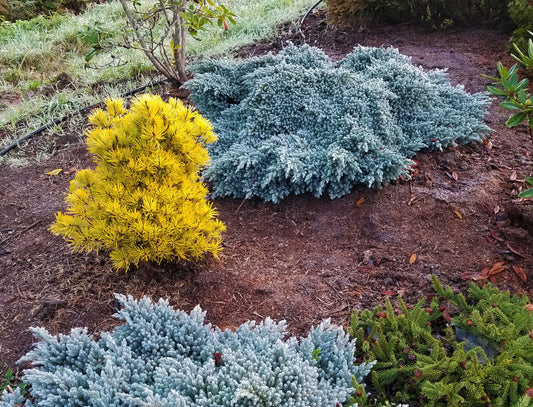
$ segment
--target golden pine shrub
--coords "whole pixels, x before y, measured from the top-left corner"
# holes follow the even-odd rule
[[[167,104],[159,96],[143,95],[133,102],[129,111],[124,108],[121,100],[108,100],[106,110],[97,109],[88,119],[93,126],[87,133],[87,145],[97,165],[95,170],[82,169],[71,182],[66,200],[69,205],[66,213],[56,213],[56,222],[50,227],[53,233],[64,237],[78,251],[110,250],[110,257],[115,268],[128,270],[131,264],[137,265],[141,262],[157,262],[174,259],[197,259],[207,252],[217,256],[224,226],[216,217],[216,212],[206,199],[207,189],[200,179],[199,172],[210,162],[206,144],[217,141],[210,122],[178,100],[171,98]]]

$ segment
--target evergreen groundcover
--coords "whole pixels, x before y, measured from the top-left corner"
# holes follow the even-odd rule
[[[203,175],[212,185],[214,196],[258,197],[266,201],[278,202],[289,194],[312,193],[315,197],[327,193],[332,199],[346,194],[356,185],[381,186],[403,175],[408,176],[412,156],[422,149],[435,150],[480,139],[490,130],[483,122],[490,100],[485,93],[469,94],[460,86],[452,86],[442,70],[426,71],[412,64],[409,57],[402,55],[394,48],[373,48],[358,46],[343,60],[334,63],[322,51],[306,45],[301,47],[290,45],[277,55],[269,55],[239,61],[209,60],[194,66],[195,76],[187,85],[200,112],[212,122],[220,140],[209,147],[212,162]]]
[[[117,299],[123,308],[116,315],[124,324],[111,333],[104,333],[97,342],[83,329],[75,329],[68,335],[52,336],[45,329],[33,328],[34,334],[41,340],[23,359],[33,362],[34,368],[24,371],[23,381],[30,384],[29,398],[25,400],[18,388],[13,394],[3,393],[0,407],[117,407],[231,407],[292,407],[337,406],[345,402],[354,391],[352,376],[360,383],[370,370],[373,363],[354,365],[355,342],[351,340],[341,327],[334,327],[326,320],[299,341],[293,337],[286,339],[285,322],[277,323],[267,318],[263,323],[247,322],[234,331],[214,329],[204,322],[205,313],[197,306],[190,314],[181,311],[175,312],[164,299],[154,304],[147,297],[138,301],[118,295]]]

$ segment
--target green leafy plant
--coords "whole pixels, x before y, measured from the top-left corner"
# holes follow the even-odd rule
[[[519,198],[523,198],[524,199],[529,198],[533,198],[533,188],[530,188],[518,194]],[[526,180],[527,183],[531,185],[533,185],[533,177],[527,177]]]
[[[150,1],[132,0],[119,0],[125,14],[129,27],[125,34],[123,43],[117,44],[125,48],[142,50],[157,71],[169,79],[175,87],[179,87],[189,79],[186,71],[186,32],[188,31],[191,36],[196,37],[209,26],[216,25],[228,30],[228,22],[235,24],[235,15],[223,4],[214,0],[154,0]],[[83,36],[86,43],[90,45],[91,49],[84,59],[88,62],[104,48],[100,37],[107,34],[95,30]]]
[[[497,66],[497,70],[499,74],[499,78],[482,75],[493,81],[493,85],[487,87],[488,91],[497,96],[505,98],[505,101],[499,104],[504,108],[512,110],[518,110],[518,112],[512,115],[506,122],[506,126],[511,127],[515,127],[526,121],[527,123],[530,136],[533,137],[532,129],[533,127],[533,96],[528,93],[528,87],[529,81],[525,78],[520,81],[517,73],[518,67],[516,64],[508,69],[499,62]]]
[[[76,250],[110,250],[110,257],[116,269],[128,269],[131,264],[168,261],[176,258],[187,260],[200,258],[207,251],[216,256],[219,250],[220,236],[225,226],[215,218],[216,212],[206,199],[207,189],[199,178],[199,172],[209,161],[206,145],[215,141],[216,137],[209,122],[180,101],[171,98],[167,104],[159,96],[143,95],[134,101],[129,111],[124,108],[121,100],[108,100],[106,111],[98,109],[88,119],[94,127],[87,132],[87,145],[97,165],[95,170],[86,169],[78,172],[72,182],[66,199],[69,205],[67,212],[56,214],[56,220],[50,231],[66,238]]]
[[[490,404],[495,407],[532,406],[533,401],[530,397],[533,391],[533,306],[526,295],[512,295],[489,284],[481,288],[472,283],[467,296],[454,293],[450,287],[443,287],[436,277],[432,276],[433,286],[436,294],[422,299],[415,306],[408,306],[400,297],[397,304],[398,312],[388,298],[385,304],[372,310],[354,311],[349,332],[357,341],[356,357],[360,360],[378,360],[370,375],[377,399],[381,402],[407,402],[428,407],[461,406],[486,407]]]
[[[519,49],[527,49],[528,41],[530,37],[529,32],[533,26],[533,4],[528,0],[508,0],[508,12],[510,19],[513,23],[513,32],[510,40],[511,50],[513,49],[512,44],[517,44]]]
[[[505,98],[504,102],[500,103],[500,106],[512,110],[517,110],[517,112],[510,116],[505,124],[509,127],[515,127],[526,122],[528,131],[531,138],[533,138],[533,97],[528,90],[529,80],[525,78],[519,81],[518,72],[518,65],[514,65],[508,69],[502,63],[498,62],[497,69],[499,77],[492,77],[485,75],[481,75],[493,81],[492,85],[487,87],[488,91],[497,96]],[[521,52],[517,44],[513,43],[514,48],[519,55],[513,54],[510,55],[529,71],[533,70],[533,41],[529,38],[527,55]],[[533,188],[530,189],[523,191],[518,195],[521,198],[533,198]],[[529,177],[525,180],[531,185],[533,185],[533,177]]]
[[[531,74],[533,73],[533,42],[531,38],[528,41],[527,50],[527,54],[521,51],[521,50],[516,43],[511,44],[516,52],[516,54],[511,53],[511,57],[519,63]],[[529,35],[533,35],[532,31],[528,31]]]
[[[3,378],[0,382],[0,394],[5,391],[12,393],[18,389],[17,392],[23,396],[26,394],[29,383],[23,382],[17,377],[11,368],[8,368],[5,373]],[[0,398],[1,401],[1,395]]]

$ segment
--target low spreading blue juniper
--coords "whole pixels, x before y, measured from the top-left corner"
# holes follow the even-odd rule
[[[34,367],[24,372],[23,380],[31,385],[30,398],[26,399],[17,391],[3,394],[0,407],[22,406],[27,407],[113,407],[117,406],[138,407],[231,407],[261,406],[282,407],[299,407],[334,406],[346,402],[353,391],[353,376],[360,383],[372,367],[372,363],[354,366],[354,343],[340,327],[335,327],[327,321],[312,329],[307,337],[286,339],[285,322],[277,323],[268,318],[262,323],[247,322],[234,331],[222,331],[204,323],[205,314],[198,306],[188,314],[182,311],[175,312],[164,299],[154,304],[147,297],[137,301],[130,297],[116,296],[123,308],[115,315],[125,324],[95,340],[84,329],[75,329],[68,335],[53,336],[41,328],[34,328],[33,332],[40,341],[22,360],[32,362]]]
[[[443,71],[438,70],[426,72],[412,64],[409,57],[402,55],[394,48],[373,48],[358,46],[344,59],[334,64],[322,51],[309,46],[297,47],[290,45],[278,54],[236,61],[208,60],[194,66],[195,76],[187,85],[198,108],[214,125],[220,141],[210,146],[211,165],[203,175],[211,183],[214,196],[258,197],[266,201],[278,202],[289,194],[310,193],[318,197],[325,193],[334,198],[348,193],[356,185],[381,186],[403,175],[407,177],[412,156],[422,149],[435,150],[480,139],[490,130],[483,122],[490,100],[486,93],[468,94],[462,86],[452,86]]]

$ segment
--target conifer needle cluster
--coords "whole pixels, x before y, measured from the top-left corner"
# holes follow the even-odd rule
[[[76,250],[95,251],[108,249],[115,269],[126,269],[141,262],[159,262],[174,259],[199,259],[206,251],[217,256],[223,224],[215,218],[216,212],[206,199],[207,189],[199,178],[199,171],[210,162],[206,145],[217,139],[208,120],[178,100],[171,98],[167,104],[159,96],[143,95],[132,103],[130,110],[125,109],[121,100],[107,100],[106,110],[97,109],[88,120],[93,126],[87,133],[87,149],[93,154],[96,168],[80,170],[71,184],[66,200],[69,206],[66,213],[58,213],[50,231],[66,238]]]
[[[436,407],[529,407],[533,405],[533,306],[527,296],[511,295],[489,284],[481,288],[472,283],[467,296],[452,291],[450,287],[445,287],[433,276],[433,285],[437,295],[422,299],[414,306],[409,306],[399,299],[397,310],[387,298],[385,306],[353,313],[349,332],[358,342],[356,356],[364,360],[378,360],[372,371],[373,399],[378,398],[382,402],[407,402],[413,406]],[[366,394],[362,392],[360,397],[353,397],[361,406],[368,406]]]
[[[191,97],[202,113],[212,121],[220,141],[209,147],[212,162],[203,175],[213,183],[213,196],[256,197],[275,203],[290,194],[310,193],[316,196],[328,194],[332,199],[348,193],[355,185],[382,186],[402,175],[408,175],[412,157],[421,149],[436,150],[463,143],[482,139],[489,130],[483,121],[490,101],[486,94],[469,94],[460,86],[452,86],[442,71],[425,71],[413,65],[408,57],[391,48],[356,47],[345,59],[335,63],[320,50],[307,46],[297,47],[290,45],[278,54],[236,61],[203,61],[195,67],[196,75],[187,85],[192,91]]]
[[[75,329],[68,335],[53,336],[42,328],[34,328],[33,332],[40,340],[22,360],[32,361],[34,368],[25,370],[23,380],[31,385],[30,398],[25,399],[18,388],[13,394],[6,392],[0,395],[0,407],[242,407],[336,407],[345,402],[353,391],[352,377],[361,383],[373,364],[366,363],[354,365],[354,343],[341,327],[336,327],[326,320],[311,330],[305,338],[287,337],[285,321],[277,323],[268,318],[259,324],[249,320],[234,331],[222,331],[205,323],[205,313],[198,306],[188,314],[182,311],[174,311],[164,299],[153,304],[147,297],[138,301],[118,295],[117,300],[123,307],[115,316],[126,323],[109,333],[103,333],[97,341],[83,329]]]

